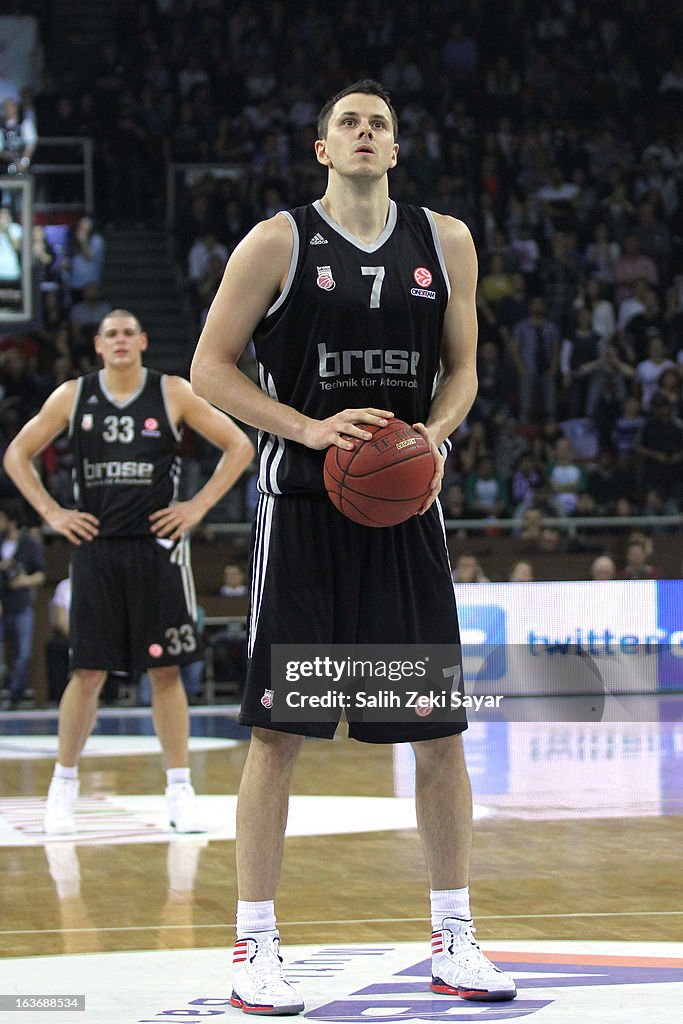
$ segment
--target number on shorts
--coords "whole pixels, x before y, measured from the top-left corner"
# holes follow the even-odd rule
[[[166,630],[165,635],[167,639],[167,653],[172,656],[176,656],[182,653],[189,653],[195,650],[197,646],[196,636],[193,628],[190,624],[185,624],[180,627],[171,627]]]

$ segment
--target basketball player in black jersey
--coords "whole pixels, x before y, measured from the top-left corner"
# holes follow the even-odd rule
[[[305,735],[332,736],[335,723],[281,723],[272,719],[274,681],[270,678],[270,645],[277,643],[458,643],[457,620],[439,496],[447,440],[466,415],[476,394],[476,257],[470,233],[463,222],[389,199],[388,172],[397,162],[397,118],[381,85],[365,79],[339,93],[321,109],[315,153],[328,172],[328,186],[322,200],[258,224],[234,251],[205,324],[192,365],[192,387],[212,403],[260,429],[260,496],[253,537],[249,624],[249,669],[240,720],[254,728],[239,793],[237,852],[238,897],[232,1004],[252,1013],[297,1013],[304,1002],[283,976],[273,902],[281,861],[292,768]],[[471,838],[471,791],[462,749],[463,721],[437,724],[416,717],[413,723],[380,726],[350,721],[348,735],[369,742],[411,741],[415,753],[417,813],[431,885],[433,991],[483,1001],[515,997],[515,982],[487,960],[474,939],[469,906],[468,873]],[[418,515],[394,528],[370,529],[345,519],[324,495],[322,468],[327,447],[350,448],[369,435],[365,425],[385,423],[393,414],[413,424],[431,444],[435,467],[431,491]],[[237,369],[238,358],[253,336],[259,368],[260,387]]]
[[[152,681],[153,717],[166,762],[169,822],[176,831],[195,831],[194,796],[188,765],[189,715],[179,666],[197,659],[196,610],[187,534],[238,479],[254,454],[250,441],[234,422],[194,394],[188,382],[179,377],[162,375],[143,366],[142,356],[149,342],[134,314],[117,309],[103,319],[94,342],[104,368],[59,386],[9,445],[3,464],[19,490],[49,525],[74,545],[70,574],[72,586],[70,633],[74,672],[60,702],[58,760],[48,796],[44,826],[47,833],[73,832],[78,785],[77,762],[95,721],[99,693],[109,671],[147,670]],[[211,477],[192,500],[175,501],[180,472],[179,445],[185,423],[223,451]],[[68,427],[74,462],[74,509],[62,508],[46,490],[31,460]]]

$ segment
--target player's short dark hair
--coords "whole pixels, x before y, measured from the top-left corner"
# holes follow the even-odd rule
[[[329,124],[329,118],[334,105],[347,95],[359,93],[377,96],[385,102],[391,113],[394,137],[398,137],[398,119],[388,91],[376,80],[365,78],[357,81],[342,90],[326,101],[320,111],[318,118],[318,139],[326,138]]]
[[[139,331],[143,334],[143,328],[138,317],[133,313],[128,310],[122,308],[118,308],[109,311],[102,319],[97,329],[96,334],[101,335],[104,322],[109,319],[115,317],[123,317],[130,318],[136,321]]]

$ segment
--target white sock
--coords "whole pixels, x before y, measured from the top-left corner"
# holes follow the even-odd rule
[[[276,921],[273,900],[257,901],[249,901],[237,900],[237,939],[242,938],[257,932],[276,931]]]
[[[463,921],[469,922],[471,918],[469,900],[469,887],[457,889],[437,890],[430,890],[431,918],[432,930],[440,930],[444,918],[456,918]]]
[[[191,783],[189,766],[185,768],[174,768],[166,770],[167,785],[171,785],[179,783]]]
[[[73,780],[78,779],[78,766],[64,766],[57,762],[56,762],[54,770],[53,777]]]

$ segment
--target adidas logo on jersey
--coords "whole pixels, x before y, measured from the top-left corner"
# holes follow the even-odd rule
[[[328,241],[320,233],[316,233],[311,239],[309,243],[311,245],[317,245],[328,244]]]
[[[97,396],[93,394],[88,399],[86,404],[98,404],[98,400]]]

